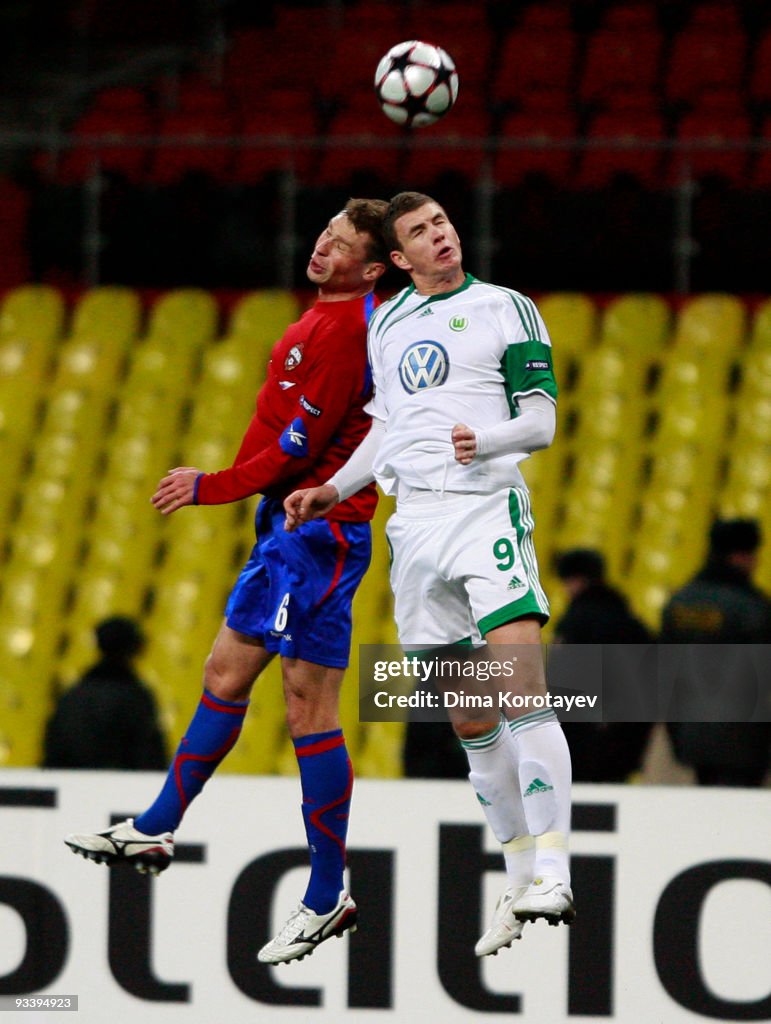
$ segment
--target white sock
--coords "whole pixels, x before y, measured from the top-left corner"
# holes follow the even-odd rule
[[[534,876],[548,875],[558,877],[568,885],[570,880],[568,847],[571,807],[571,766],[569,750],[559,722],[552,711],[542,711],[529,714],[509,722],[527,831],[535,839]]]
[[[514,758],[513,739],[503,719],[496,728],[486,735],[461,742],[467,756],[470,768],[469,777],[492,831],[502,845],[509,885],[513,887],[528,885],[534,877],[533,853],[534,842],[528,831]]]

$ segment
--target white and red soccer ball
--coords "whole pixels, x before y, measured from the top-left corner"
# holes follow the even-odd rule
[[[383,111],[392,120],[401,125],[419,127],[432,124],[449,111],[455,103],[458,92],[458,75],[453,61],[447,52],[433,44],[417,40],[409,40],[393,46],[378,64],[374,81],[376,95]]]

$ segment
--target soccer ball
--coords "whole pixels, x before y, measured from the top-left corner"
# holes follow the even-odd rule
[[[385,114],[398,124],[419,127],[432,124],[449,111],[455,103],[458,92],[458,76],[453,60],[442,48],[426,42],[410,39],[391,48],[378,64],[374,83],[376,95]]]

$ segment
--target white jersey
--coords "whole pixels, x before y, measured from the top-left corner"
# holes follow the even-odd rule
[[[481,456],[465,467],[456,461],[450,433],[459,421],[476,430],[486,430],[517,415],[517,398],[538,392],[556,401],[557,392],[548,333],[534,302],[515,291],[485,283],[468,274],[463,284],[452,292],[430,296],[420,295],[412,285],[375,309],[369,324],[368,343],[375,393],[365,411],[386,423],[386,433],[374,464],[375,476],[385,492],[404,494],[413,488],[431,491],[486,494],[505,488],[526,486],[517,465],[527,455],[523,452]]]

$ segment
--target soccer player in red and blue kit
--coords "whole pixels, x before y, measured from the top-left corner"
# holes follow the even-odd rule
[[[376,302],[373,290],[387,261],[379,226],[388,204],[379,200],[351,199],[320,234],[307,268],[307,278],[319,288],[316,304],[288,329],[273,349],[266,381],[233,466],[208,474],[191,467],[178,467],[161,480],[151,502],[165,516],[187,505],[230,503],[261,492],[263,497],[256,514],[256,544],[230,595],[223,622],[205,666],[203,695],[155,802],[144,813],[100,833],[69,835],[64,842],[74,851],[109,865],[132,861],[139,870],[157,873],[169,866],[174,850],[173,835],[189,805],[238,738],[254,681],[277,653],[281,658],[288,727],[297,754],[303,798],[302,808],[311,861],[310,882],[300,904],[277,935],[259,953],[260,961],[277,964],[310,954],[320,942],[356,925],[356,905],[344,888],[345,845],[353,776],[339,720],[339,692],[350,649],[352,597],[370,561],[370,524],[378,498],[372,484],[337,506],[330,517],[310,522],[295,534],[284,531],[283,499],[293,490],[320,484],[344,464],[369,430],[370,420],[363,410],[372,390],[366,351],[366,325]]]

